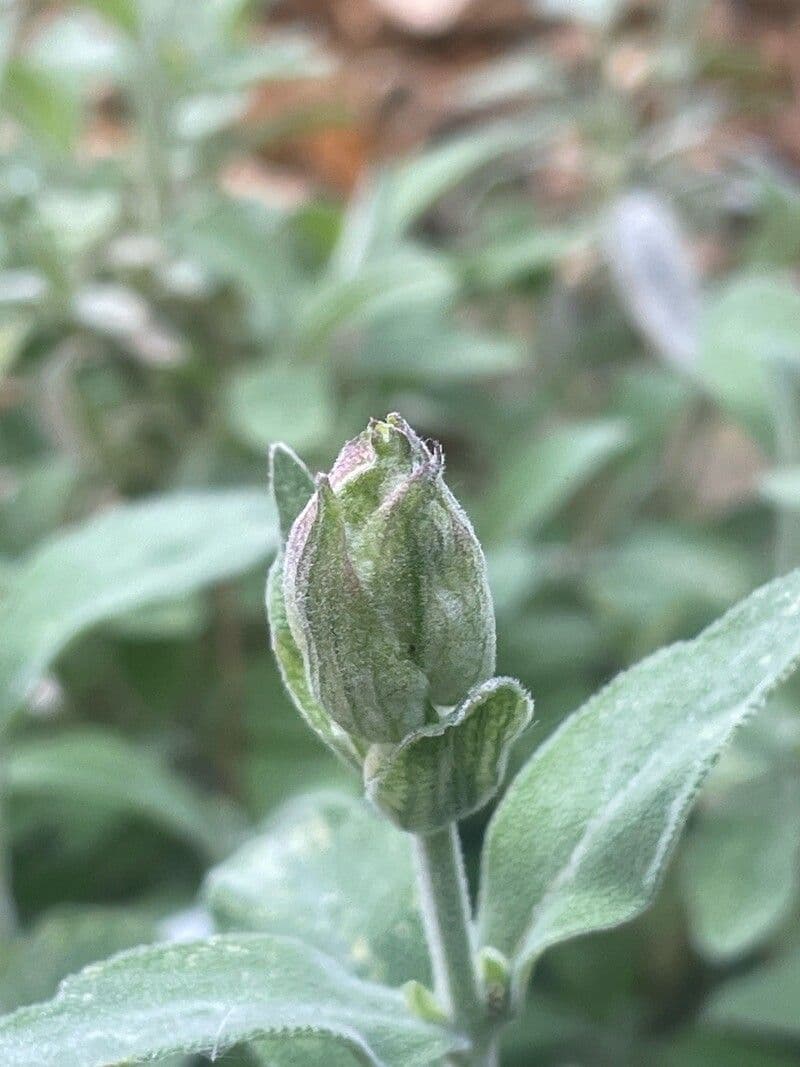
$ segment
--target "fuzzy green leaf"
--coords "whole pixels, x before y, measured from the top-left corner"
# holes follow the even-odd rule
[[[547,947],[580,934],[608,928],[634,917],[651,902],[699,786],[734,730],[794,668],[800,656],[800,570],[758,589],[694,640],[666,648],[621,675],[572,716],[539,748],[511,786],[491,821],[484,847],[480,910],[481,942],[499,948],[516,963],[519,993],[534,962]]]
[[[355,978],[330,958],[292,939],[258,934],[218,936],[205,941],[139,948],[92,966],[63,982],[54,1000],[22,1009],[0,1021],[0,1062],[9,1067],[102,1067],[151,1061],[176,1053],[207,1053],[213,1058],[237,1043],[269,1036],[328,1038],[332,1045],[351,1049],[359,1062],[377,1067],[420,1067],[437,1064],[460,1044],[458,1036],[412,1018],[406,1011],[401,993]]]
[[[281,539],[284,543],[293,523],[314,492],[314,481],[307,467],[291,448],[283,443],[272,444],[270,451],[270,483],[278,514]]]
[[[368,794],[375,804],[404,830],[428,833],[461,819],[485,805],[499,788],[505,772],[510,747],[531,720],[533,709],[532,699],[514,679],[496,678],[476,687],[448,719],[419,730],[395,747],[374,746],[370,751],[365,769],[365,782]]]
[[[287,804],[268,824],[263,832],[208,874],[205,885],[205,899],[222,928],[294,935],[330,955],[359,976],[397,986],[410,979],[429,981],[429,966],[420,917],[416,906],[414,876],[408,839],[372,813],[363,801],[333,794],[305,797]]]
[[[254,490],[223,490],[169,495],[119,507],[93,517],[38,546],[17,569],[13,585],[0,606],[0,726],[25,701],[37,681],[72,638],[100,622],[133,609],[184,595],[242,572],[263,560],[275,547],[275,512],[265,493]]]

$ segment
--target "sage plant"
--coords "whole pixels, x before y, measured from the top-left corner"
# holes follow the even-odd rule
[[[289,448],[276,444],[270,457],[282,544],[270,572],[267,593],[272,642],[287,689],[311,729],[358,775],[370,805],[342,797],[305,797],[291,805],[208,874],[203,896],[218,932],[188,942],[145,945],[91,966],[63,981],[55,998],[0,1018],[0,1062],[5,1067],[111,1067],[191,1054],[218,1055],[242,1042],[263,1067],[360,1063],[368,1067],[490,1067],[499,1063],[501,1027],[523,1008],[536,963],[555,944],[631,920],[653,901],[699,788],[725,744],[800,660],[800,570],[761,587],[694,639],[661,650],[615,678],[541,742],[500,799],[484,834],[476,907],[469,899],[456,823],[489,801],[502,783],[510,747],[532,718],[532,700],[516,680],[495,677],[495,631],[484,559],[471,525],[444,482],[442,451],[423,442],[399,416],[391,415],[346,444],[331,471],[315,480]],[[708,1020],[735,1020],[738,1002],[722,989],[704,1009]],[[773,1010],[785,1033],[797,1022],[791,997],[782,996]]]

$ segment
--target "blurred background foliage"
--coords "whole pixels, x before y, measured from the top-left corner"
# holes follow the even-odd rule
[[[499,623],[499,671],[521,677],[537,698],[537,723],[519,748],[530,750],[598,685],[659,645],[692,634],[769,575],[800,564],[800,14],[795,3],[727,0],[628,3],[623,0],[284,0],[93,0],[45,3],[4,0],[0,22],[0,689],[3,884],[0,1007],[47,997],[63,975],[129,944],[199,932],[218,926],[259,923],[225,898],[226,867],[201,880],[285,800],[312,789],[353,787],[288,706],[267,648],[261,590],[275,535],[264,459],[269,441],[284,439],[320,469],[369,416],[397,410],[446,447],[450,482],[468,508],[487,551]],[[631,926],[551,951],[536,975],[528,1015],[509,1032],[504,1064],[800,1064],[800,721],[797,689],[784,691],[741,735],[715,771],[655,909]],[[290,848],[248,878],[276,877],[310,910],[317,887],[294,872]],[[404,861],[342,808],[346,848],[376,848],[388,867]],[[469,855],[476,857],[486,812],[465,827]],[[406,977],[398,946],[387,945],[390,981]],[[271,825],[291,829],[303,809],[290,808]]]

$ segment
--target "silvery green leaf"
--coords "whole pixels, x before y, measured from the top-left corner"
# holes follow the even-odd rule
[[[495,289],[502,289],[526,279],[551,273],[560,261],[571,249],[581,246],[591,234],[589,224],[573,222],[567,225],[558,226],[534,225],[499,237],[477,250],[468,263],[467,270],[480,286]]]
[[[369,797],[392,821],[407,831],[429,833],[463,818],[487,804],[502,783],[511,746],[532,719],[533,703],[528,693],[512,678],[495,678],[477,686],[453,712],[439,723],[421,728],[395,747],[375,745],[369,752],[364,769],[365,784]]]
[[[531,96],[551,98],[564,92],[566,88],[564,65],[542,47],[509,52],[496,59],[482,63],[476,68],[471,65],[468,73],[457,82],[456,89],[460,101],[466,108],[477,109],[493,107]]]
[[[288,803],[267,823],[263,831],[207,875],[204,891],[206,900],[221,928],[290,934],[327,953],[358,976],[396,986],[412,979],[429,981],[429,964],[416,898],[409,840],[375,815],[364,801],[333,793],[308,796]]]
[[[636,327],[664,358],[681,369],[691,369],[697,357],[701,300],[699,283],[677,215],[662,198],[641,189],[627,193],[616,202],[609,218],[605,243],[608,262],[621,300]]]
[[[800,846],[796,829],[800,823],[800,783],[774,767],[772,773],[754,781],[740,783],[709,798],[701,807],[684,851],[682,868],[684,896],[692,939],[699,952],[713,961],[727,961],[743,956],[772,935],[791,914],[800,886]]]
[[[730,979],[713,995],[705,1011],[705,1016],[709,1021],[726,1029],[756,1033],[760,1035],[794,1040],[800,1038],[800,950],[795,946],[785,955],[749,973]]]
[[[323,77],[333,69],[327,58],[308,35],[285,33],[279,36],[274,31],[269,42],[249,46],[239,44],[236,48],[221,53],[217,41],[213,42],[204,62],[203,83],[216,91],[243,91],[256,84],[260,85],[277,80],[281,81],[301,77]]]
[[[141,20],[144,14],[144,10],[137,0],[85,0],[86,6],[92,7],[113,25],[127,34],[136,36],[139,32]]]
[[[213,1059],[237,1043],[273,1035],[287,1039],[319,1036],[353,1051],[358,1063],[379,1067],[432,1067],[462,1044],[457,1035],[414,1019],[406,1011],[401,993],[355,978],[331,958],[293,939],[259,934],[239,934],[176,945],[155,945],[129,951],[65,980],[54,1000],[22,1009],[0,1021],[0,1060],[7,1067],[98,1067],[147,1062],[178,1053],[206,1053]]]
[[[307,467],[289,446],[281,442],[272,445],[269,452],[270,484],[278,515],[281,540],[284,544],[293,523],[314,492],[314,481]]]
[[[47,534],[63,520],[72,497],[79,473],[75,459],[62,455],[56,455],[41,461],[15,464],[13,474],[5,478],[3,493],[0,499],[0,545],[4,550],[16,555]]]
[[[146,329],[150,320],[150,309],[146,300],[137,292],[129,287],[110,283],[99,283],[86,286],[76,294],[73,305],[73,313],[77,322],[89,329],[122,340]]]
[[[89,189],[59,188],[45,187],[37,201],[39,222],[47,231],[58,251],[66,259],[80,257],[90,252],[94,246],[111,237],[119,225],[123,209],[122,196],[118,190],[105,187]],[[89,310],[94,302],[95,322],[101,313],[104,291],[109,294],[106,304],[110,316],[115,316],[113,294],[121,289],[123,294],[128,292],[124,287],[106,283],[90,283],[78,293],[89,292]],[[123,295],[119,300],[125,304],[130,301]]]
[[[304,1036],[298,1035],[289,1042],[281,1038],[265,1039],[248,1044],[248,1057],[246,1061],[249,1067],[252,1058],[256,1063],[265,1067],[306,1067],[323,1063],[325,1067],[359,1067],[362,1061],[357,1051],[347,1049],[342,1045],[334,1045],[329,1038],[314,1036]]]
[[[49,283],[46,277],[38,271],[18,269],[0,270],[0,307],[35,305],[39,303],[48,295]]]
[[[700,784],[737,726],[762,705],[768,694],[792,671],[800,657],[800,570],[757,590],[692,641],[665,648],[619,676],[571,717],[538,749],[510,787],[492,819],[485,839],[479,912],[482,943],[497,947],[516,963],[519,994],[534,963],[549,946],[578,935],[615,926],[637,915],[651,903]]]
[[[265,491],[242,489],[199,492],[183,492],[116,507],[61,532],[33,550],[17,569],[12,585],[0,606],[0,721],[5,720],[24,703],[34,685],[70,641],[95,624],[134,608],[174,598],[239,574],[263,560],[275,547],[275,513]]]
[[[49,797],[55,803],[76,801],[119,816],[143,818],[190,842],[212,859],[224,855],[241,837],[242,823],[230,806],[206,797],[182,779],[149,750],[103,729],[86,727],[48,737],[38,737],[12,742],[5,753],[5,789],[11,797]]]
[[[503,335],[456,328],[439,309],[430,314],[418,313],[412,317],[402,314],[384,319],[365,336],[353,358],[353,372],[366,379],[394,379],[398,377],[418,383],[461,383],[496,377],[517,371],[524,365],[525,353],[521,342]]]
[[[184,640],[199,639],[205,630],[209,614],[209,605],[201,593],[194,594],[134,609],[109,621],[109,628],[114,633],[133,640]]]

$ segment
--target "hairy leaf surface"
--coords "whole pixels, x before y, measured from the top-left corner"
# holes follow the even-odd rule
[[[397,985],[411,979],[429,980],[429,966],[420,917],[417,909],[413,868],[408,838],[374,815],[366,803],[344,795],[322,794],[289,802],[269,823],[262,834],[247,843],[206,877],[205,898],[222,928],[291,934],[322,950],[362,977]]]
[[[9,1067],[105,1067],[153,1060],[177,1053],[207,1053],[213,1059],[235,1044],[271,1035],[326,1038],[351,1050],[361,1063],[383,1067],[419,1067],[441,1063],[443,1057],[460,1045],[458,1037],[408,1016],[401,993],[357,979],[330,958],[292,939],[258,934],[222,936],[194,943],[150,946],[126,952],[65,980],[53,1001],[24,1008],[0,1021],[0,1062]]]
[[[696,793],[711,765],[735,729],[793,669],[800,655],[800,570],[758,589],[694,640],[678,643],[651,656],[617,678],[572,716],[541,746],[514,781],[491,821],[484,846],[480,920],[482,942],[495,946],[515,960],[520,983],[524,983],[531,966],[548,946],[580,934],[613,926],[634,917],[651,902]]]

